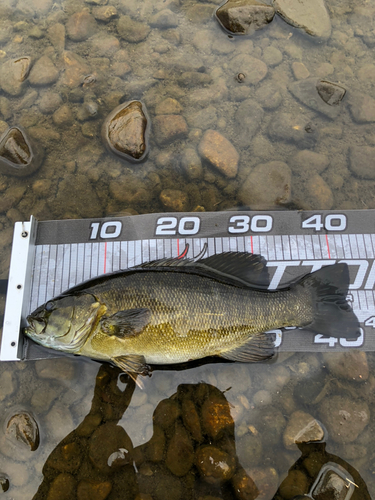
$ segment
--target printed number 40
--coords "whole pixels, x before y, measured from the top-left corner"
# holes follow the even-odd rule
[[[334,347],[338,342],[343,347],[359,347],[363,345],[364,341],[364,333],[362,328],[360,328],[360,336],[355,340],[351,341],[343,338],[327,337],[320,334],[315,335],[314,340],[314,344],[326,344],[330,347]]]
[[[315,231],[319,231],[323,229],[323,228],[329,231],[342,231],[346,229],[347,225],[347,220],[346,215],[342,214],[328,214],[323,221],[322,215],[316,214],[302,221],[302,228],[307,229],[314,229]]]

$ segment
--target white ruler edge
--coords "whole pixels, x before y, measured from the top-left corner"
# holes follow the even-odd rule
[[[30,222],[15,222],[10,267],[3,328],[0,350],[0,361],[17,361],[22,359],[22,337],[20,334],[21,327],[26,326],[21,324],[22,318],[25,318],[28,313],[27,309],[29,302],[31,287],[34,256],[35,255],[34,246],[36,238],[37,220],[31,216]]]

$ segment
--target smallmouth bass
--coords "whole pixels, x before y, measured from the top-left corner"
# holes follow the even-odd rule
[[[26,318],[30,326],[25,329],[26,335],[45,347],[113,363],[129,374],[147,374],[149,364],[175,364],[211,356],[244,362],[261,361],[271,357],[274,351],[273,341],[263,332],[288,326],[303,327],[322,334],[355,339],[359,334],[359,322],[346,299],[349,283],[348,265],[341,263],[328,266],[305,276],[295,283],[274,291],[267,290],[269,278],[265,259],[259,255],[236,252],[228,252],[196,261],[185,259],[166,259],[141,265],[137,267],[92,279],[72,288],[38,308]]]

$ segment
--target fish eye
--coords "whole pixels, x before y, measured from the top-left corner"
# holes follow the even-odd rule
[[[45,306],[45,310],[48,312],[51,312],[54,308],[54,302],[52,301],[48,301],[50,302],[47,302]]]

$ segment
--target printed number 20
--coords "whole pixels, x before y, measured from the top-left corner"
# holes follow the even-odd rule
[[[199,217],[190,216],[192,217],[182,217],[178,223],[177,217],[162,217],[158,219],[155,234],[160,236],[175,235],[177,234],[182,235],[194,235],[198,233],[200,228],[200,221]]]

